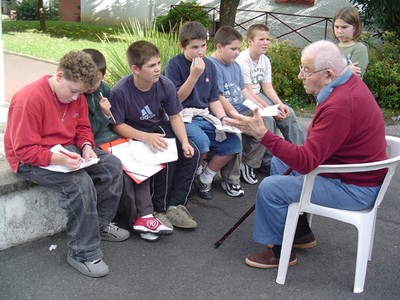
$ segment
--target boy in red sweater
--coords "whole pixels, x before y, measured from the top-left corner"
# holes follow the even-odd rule
[[[6,157],[13,172],[24,179],[49,188],[60,193],[59,205],[67,211],[67,225],[68,249],[67,262],[81,273],[91,277],[101,277],[108,274],[109,268],[102,259],[103,254],[100,248],[100,240],[119,242],[129,238],[129,232],[116,226],[112,221],[117,210],[122,190],[122,169],[120,161],[115,157],[95,148],[92,130],[88,117],[87,99],[81,94],[95,84],[97,73],[97,67],[89,55],[80,51],[73,51],[66,54],[60,61],[56,74],[45,76],[23,88],[14,95],[9,108],[8,119],[4,140]],[[45,168],[53,165],[63,166],[65,172],[52,171]],[[85,168],[81,168],[82,163],[98,158],[99,162]],[[67,155],[53,149],[54,145],[62,145],[67,151]]]

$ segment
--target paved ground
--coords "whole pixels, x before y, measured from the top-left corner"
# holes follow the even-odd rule
[[[318,243],[316,248],[297,252],[299,264],[289,269],[286,284],[282,286],[275,283],[276,270],[260,270],[247,267],[244,263],[244,257],[251,252],[263,250],[262,246],[254,243],[251,237],[253,215],[248,218],[217,250],[212,246],[253,204],[257,187],[244,184],[245,196],[237,199],[226,196],[219,186],[215,184],[215,199],[211,201],[202,200],[195,196],[191,198],[188,208],[200,226],[193,231],[175,230],[174,236],[162,238],[158,243],[146,243],[135,235],[123,243],[103,243],[102,247],[111,270],[107,277],[99,279],[86,278],[65,263],[66,241],[64,233],[0,251],[0,299],[7,299],[186,299],[398,299],[400,292],[398,280],[400,273],[398,266],[400,254],[400,230],[399,208],[400,178],[397,174],[378,213],[373,257],[368,267],[365,289],[363,294],[352,294],[354,276],[357,232],[352,226],[315,216],[313,227]],[[23,70],[23,75],[17,75],[16,86],[33,73],[38,77],[49,72],[46,64],[5,54],[6,89],[11,89],[9,68]],[[388,134],[398,135],[400,131],[395,127],[388,127]],[[302,117],[298,120],[306,127],[310,120]],[[4,119],[7,107],[2,107],[0,117]],[[50,245],[57,245],[57,250],[49,251]],[[120,224],[125,225],[125,220],[120,218]]]

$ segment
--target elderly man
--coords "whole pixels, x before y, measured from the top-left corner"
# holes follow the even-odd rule
[[[235,119],[225,119],[227,123],[240,129],[247,134],[253,135],[274,155],[271,168],[271,176],[264,179],[260,185],[257,193],[253,235],[255,241],[262,244],[273,245],[272,249],[248,256],[245,261],[247,265],[257,268],[274,268],[278,266],[287,209],[290,203],[299,201],[303,179],[302,175],[311,171],[321,164],[343,164],[372,162],[386,159],[386,147],[384,123],[381,112],[373,96],[366,85],[346,67],[346,62],[336,45],[327,41],[318,41],[306,47],[302,54],[299,78],[303,83],[306,92],[315,96],[317,107],[304,144],[300,146],[286,141],[275,135],[265,128],[259,113],[255,111],[253,118],[235,114]],[[317,177],[312,196],[312,202],[329,207],[353,210],[361,210],[372,206],[385,174],[385,169],[363,173],[327,174]],[[306,217],[301,215],[292,248],[310,248],[316,245],[316,240],[308,225]],[[292,251],[289,265],[293,266],[297,263],[296,254]],[[294,170],[288,176],[281,176],[289,166]]]

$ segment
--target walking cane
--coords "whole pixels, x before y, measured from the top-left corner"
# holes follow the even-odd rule
[[[250,208],[234,225],[225,233],[223,237],[218,240],[214,245],[214,248],[218,248],[233,232],[237,227],[241,225],[242,222],[246,220],[249,215],[255,210],[255,204],[253,204]],[[284,175],[288,175],[293,169],[289,167],[283,174]]]

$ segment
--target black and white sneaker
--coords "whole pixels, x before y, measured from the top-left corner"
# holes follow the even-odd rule
[[[240,184],[231,184],[226,182],[222,182],[221,186],[222,188],[227,194],[228,195],[232,197],[240,197],[244,195],[244,192]]]
[[[258,183],[258,181],[257,179],[253,168],[248,166],[243,163],[241,163],[240,166],[240,170],[242,178],[249,184],[253,185],[257,183]]]

